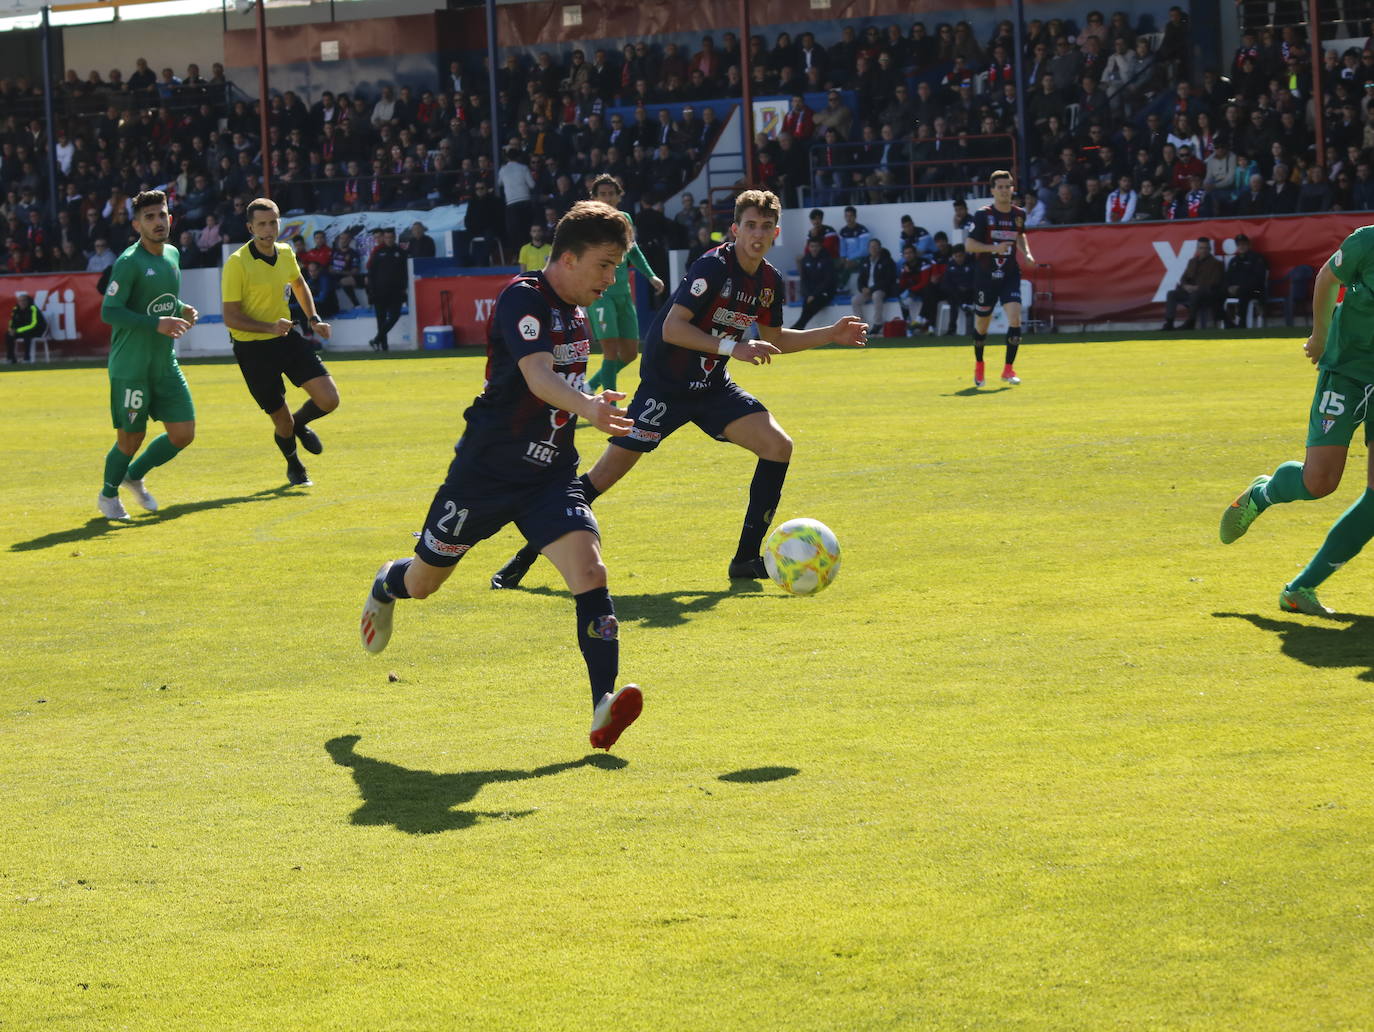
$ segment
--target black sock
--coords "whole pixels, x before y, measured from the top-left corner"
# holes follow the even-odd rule
[[[972,336],[976,362],[980,363],[984,362],[984,351],[986,338],[986,334],[981,334],[975,331]]]
[[[607,587],[600,587],[575,595],[578,643],[588,670],[594,707],[606,694],[614,691],[618,670],[618,622],[614,614],[614,606]]]
[[[773,519],[787,472],[790,463],[759,459],[750,487],[749,500],[736,554],[735,561],[755,559],[760,555],[763,539]]]
[[[293,415],[295,426],[298,430],[312,421],[328,414],[325,410],[321,409],[312,399],[307,399]]]
[[[400,598],[407,598],[411,597],[405,586],[404,579],[405,573],[412,561],[411,556],[394,561],[386,576],[374,584],[372,595],[377,601],[385,603]]]
[[[588,505],[593,504],[600,494],[591,481],[589,475],[584,473],[578,479],[582,487]]]
[[[274,433],[274,439],[279,449],[285,458],[289,460],[296,458],[297,453],[295,436],[284,437]]]
[[[1009,326],[1006,336],[1006,355],[1005,364],[1009,366],[1014,364],[1022,337],[1021,326]]]

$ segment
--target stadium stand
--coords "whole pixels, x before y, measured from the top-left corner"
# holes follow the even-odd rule
[[[781,193],[788,207],[913,201],[978,195],[992,169],[1024,165],[1030,172],[1032,223],[1111,222],[1374,208],[1374,52],[1368,46],[1321,54],[1326,149],[1316,154],[1311,112],[1311,53],[1301,27],[1274,24],[1279,8],[1246,0],[1243,42],[1223,68],[1192,69],[1189,23],[1180,7],[1132,26],[1124,15],[1085,10],[1080,20],[1030,21],[1025,28],[1022,82],[1014,77],[1012,25],[1004,19],[982,38],[971,23],[827,25],[828,39],[808,32],[750,39],[753,95],[787,98],[778,133],[755,139],[756,181]],[[207,79],[194,64],[180,76],[141,60],[130,73],[69,70],[55,87],[59,206],[49,206],[41,82],[0,80],[0,249],[7,273],[95,267],[130,241],[129,199],[144,187],[167,189],[193,263],[216,265],[222,243],[246,240],[242,206],[261,191],[263,162],[270,162],[273,195],[286,213],[412,210],[469,202],[469,230],[457,251],[475,262],[513,257],[526,238],[507,234],[493,162],[491,110],[497,111],[503,151],[517,150],[533,181],[530,209],[554,219],[585,194],[590,177],[609,170],[625,181],[627,206],[648,218],[663,247],[684,248],[726,230],[728,210],[677,196],[710,154],[722,124],[717,103],[741,96],[740,53],[733,32],[689,46],[647,38],[614,51],[506,53],[492,101],[484,77],[457,64],[431,88],[271,95],[264,141],[256,104],[213,66]],[[1026,154],[1017,150],[1017,100],[1026,108]],[[366,256],[338,257],[336,267],[366,269]],[[1370,25],[1350,23],[1346,35],[1368,34]]]

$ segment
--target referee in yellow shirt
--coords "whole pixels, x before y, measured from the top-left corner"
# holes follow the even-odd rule
[[[287,478],[292,485],[309,485],[311,481],[297,453],[296,440],[314,455],[324,450],[321,440],[307,424],[336,409],[340,401],[337,387],[310,342],[295,329],[289,314],[287,291],[292,291],[315,332],[323,339],[330,339],[330,326],[319,318],[313,296],[304,280],[291,246],[277,243],[280,227],[278,206],[269,199],[259,198],[248,204],[248,226],[252,239],[226,259],[222,276],[223,319],[230,332],[234,354],[252,397],[273,421],[276,443],[287,462]],[[286,404],[283,375],[310,396],[294,414]]]

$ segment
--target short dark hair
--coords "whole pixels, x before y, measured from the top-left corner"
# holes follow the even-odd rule
[[[258,211],[267,211],[279,217],[280,213],[278,206],[270,198],[259,197],[249,203],[247,209],[247,216],[250,223]]]
[[[825,217],[822,209],[816,208],[810,211],[809,216],[812,219]]]
[[[613,174],[604,172],[595,177],[591,185],[591,192],[594,197],[598,188],[604,184],[609,184],[613,186],[619,194],[623,195],[625,192],[624,186],[620,179]]]
[[[565,251],[579,257],[587,248],[610,244],[628,252],[633,243],[633,235],[629,221],[618,210],[603,202],[595,201],[579,201],[556,224],[550,255],[550,260],[557,260]]]
[[[1006,179],[1014,183],[1014,178],[1011,172],[1004,170],[995,170],[989,178],[990,185],[995,185],[1001,179]]]
[[[775,224],[780,221],[782,206],[781,202],[777,195],[770,191],[752,189],[742,192],[736,199],[733,221],[738,224],[744,213],[750,208],[754,208],[764,215],[773,217]]]
[[[159,190],[148,190],[139,193],[134,199],[132,203],[133,212],[136,217],[144,208],[152,206],[165,206],[167,202],[166,194]]]

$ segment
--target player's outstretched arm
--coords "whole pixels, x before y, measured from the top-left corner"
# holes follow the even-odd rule
[[[842,318],[830,326],[804,330],[796,330],[783,327],[759,326],[761,336],[783,353],[792,353],[832,343],[850,347],[863,347],[867,344],[868,325],[853,315]]]
[[[626,397],[623,393],[608,390],[597,396],[590,396],[571,386],[555,371],[553,355],[548,352],[535,352],[520,359],[518,365],[531,392],[551,406],[580,416],[600,430],[614,436],[625,436],[635,424],[613,403]]]
[[[779,353],[779,348],[767,341],[737,341],[719,338],[700,329],[692,321],[692,312],[684,306],[673,304],[665,320],[662,332],[663,339],[670,344],[712,355],[726,355],[750,364],[763,364],[769,362],[774,354]]]

